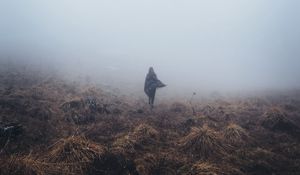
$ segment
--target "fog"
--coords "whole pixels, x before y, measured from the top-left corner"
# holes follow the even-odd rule
[[[231,0],[224,1],[218,0],[193,1],[189,0],[103,0],[99,1],[67,0],[1,0],[0,5],[0,60],[22,62],[29,66],[44,68],[51,68],[62,75],[78,78],[89,77],[90,81],[126,90],[143,92],[144,79],[149,67],[153,66],[159,79],[169,86],[159,92],[171,93],[183,93],[211,91],[241,91],[273,89],[291,89],[300,87],[300,1],[292,0],[253,0],[249,1]]]

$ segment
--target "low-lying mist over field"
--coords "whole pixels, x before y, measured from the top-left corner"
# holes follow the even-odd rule
[[[292,0],[109,0],[0,0],[0,175],[184,175],[300,175],[300,1]]]
[[[0,56],[1,62],[16,62],[31,67],[41,69],[50,69],[57,74],[74,78],[88,79],[93,82],[111,86],[126,91],[142,94],[145,76],[149,67],[153,66],[159,78],[168,86],[159,92],[170,95],[197,92],[201,93],[216,91],[253,91],[271,89],[279,90],[300,88],[300,82],[300,14],[299,9],[300,3],[296,1],[238,1],[234,0],[224,1],[174,1],[170,0],[162,1],[141,1],[137,0],[121,1],[73,1],[69,0],[39,1],[34,0],[24,1],[13,1],[0,1]]]

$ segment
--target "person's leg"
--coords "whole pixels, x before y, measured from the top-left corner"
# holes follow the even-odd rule
[[[150,100],[150,105],[152,108],[153,104],[153,95],[151,93]]]
[[[156,90],[156,88],[154,88],[151,95],[152,96],[151,100],[151,104],[153,108],[155,98]]]
[[[145,90],[145,92],[148,98],[148,104],[150,104],[151,100],[150,101],[151,97],[150,92],[148,88],[146,92]]]
[[[149,89],[149,103],[150,107],[152,107],[152,103],[153,99],[152,101],[153,97],[153,89]]]

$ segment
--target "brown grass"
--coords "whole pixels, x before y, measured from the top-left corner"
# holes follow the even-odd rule
[[[284,121],[285,120],[284,113],[278,108],[274,107],[272,108],[266,112],[265,113],[264,115],[265,117],[263,121],[263,126],[264,126],[271,129],[275,127],[276,127],[276,125],[280,122]]]
[[[195,156],[202,159],[206,159],[214,157],[219,157],[225,153],[224,150],[224,143],[221,142],[220,135],[216,132],[206,126],[205,126],[201,128],[192,128],[191,132],[186,136],[182,138],[179,142],[179,145],[182,150],[189,153],[193,156]]]
[[[61,139],[57,142],[51,146],[50,150],[41,156],[34,156],[30,154],[26,156],[13,156],[9,158],[9,160],[4,163],[5,174],[26,174],[31,175],[62,174],[84,174],[86,170],[92,163],[96,159],[102,159],[105,153],[105,149],[100,145],[95,144],[88,140],[83,137],[77,136],[72,136],[67,138]]]
[[[151,141],[158,139],[158,135],[159,135],[158,131],[156,130],[151,126],[147,124],[143,124],[145,123],[138,125],[134,130],[131,135],[131,137],[140,142],[144,142]]]
[[[236,124],[232,123],[226,127],[226,128],[223,134],[224,140],[227,143],[234,146],[240,146],[244,145],[249,137],[247,133],[243,128]]]
[[[132,140],[130,136],[128,135],[126,135],[117,139],[116,140],[112,145],[112,148],[113,152],[125,154],[131,154],[135,153],[135,140]]]
[[[140,158],[135,159],[135,162],[137,171],[140,175],[144,175],[159,174],[170,175],[177,174],[176,170],[181,166],[184,165],[182,158],[177,157],[170,154],[162,153],[158,155],[156,155],[151,153],[147,153],[144,155],[140,156]]]
[[[61,165],[54,163],[49,163],[42,160],[37,157],[30,154],[25,156],[14,155],[8,158],[6,162],[1,163],[1,169],[0,173],[2,174],[11,175],[41,175],[54,174],[58,174],[62,172]]]
[[[217,167],[214,165],[207,162],[198,162],[196,163],[192,166],[191,171],[189,174],[192,175],[216,175],[223,174],[221,170]]]
[[[158,139],[159,134],[157,130],[154,129],[154,128],[147,124],[141,123],[143,124],[138,125],[133,131],[128,134],[117,139],[113,144],[113,149],[118,152],[129,153],[134,153],[136,148],[143,148],[149,145],[154,144],[155,144]]]
[[[61,139],[53,145],[52,145],[50,150],[48,154],[47,155],[46,160],[51,163],[59,163],[60,165],[64,165],[64,171],[69,173],[70,174],[74,173],[78,173],[82,174],[89,164],[91,164],[96,158],[100,158],[104,155],[106,151],[105,148],[100,145],[94,143],[81,136],[73,136]]]
[[[277,107],[274,107],[269,110],[265,112],[263,121],[262,122],[262,126],[263,126],[268,129],[275,131],[279,131],[288,133],[292,135],[294,135],[299,138],[300,132],[300,128],[294,122],[287,118],[287,114]]]
[[[189,175],[243,175],[243,173],[237,169],[226,165],[220,166],[217,165],[213,163],[207,162],[206,162],[199,161],[194,164],[193,164],[191,169],[190,172],[186,173]]]
[[[32,81],[33,77],[11,76],[3,74],[0,78],[0,127],[5,126],[10,123],[21,123],[23,130],[19,133],[12,133],[9,137],[1,135],[0,140],[0,174],[34,175],[89,174],[126,175],[130,174],[153,175],[179,174],[185,175],[204,174],[242,174],[241,171],[246,174],[299,174],[300,170],[299,147],[299,127],[300,121],[297,117],[300,113],[300,93],[283,97],[276,95],[268,97],[262,95],[254,98],[242,97],[225,97],[220,100],[214,98],[202,99],[192,104],[185,103],[186,99],[180,98],[167,101],[157,101],[155,108],[150,110],[145,98],[136,99],[132,96],[124,96],[118,93],[103,91],[97,87],[78,83],[73,83],[55,78],[48,80],[44,78]],[[292,105],[293,109],[288,111],[285,106]],[[73,136],[82,133],[86,136]],[[19,82],[14,79],[25,79]]]
[[[157,159],[155,155],[148,153],[146,154],[142,157],[135,160],[136,167],[139,174],[144,175],[146,175],[150,174],[152,168],[153,168],[152,166],[156,163]]]

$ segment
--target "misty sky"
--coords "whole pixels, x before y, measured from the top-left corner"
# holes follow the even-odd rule
[[[205,89],[217,90],[222,89],[234,89],[293,88],[300,87],[300,1],[293,0],[182,0],[59,0],[0,0],[0,59],[24,59],[30,64],[52,66],[63,72],[73,75],[88,75],[105,84],[127,83],[126,86],[135,87],[143,86],[145,76],[149,66],[153,66],[160,79],[169,86],[165,90],[187,88],[192,90]]]

